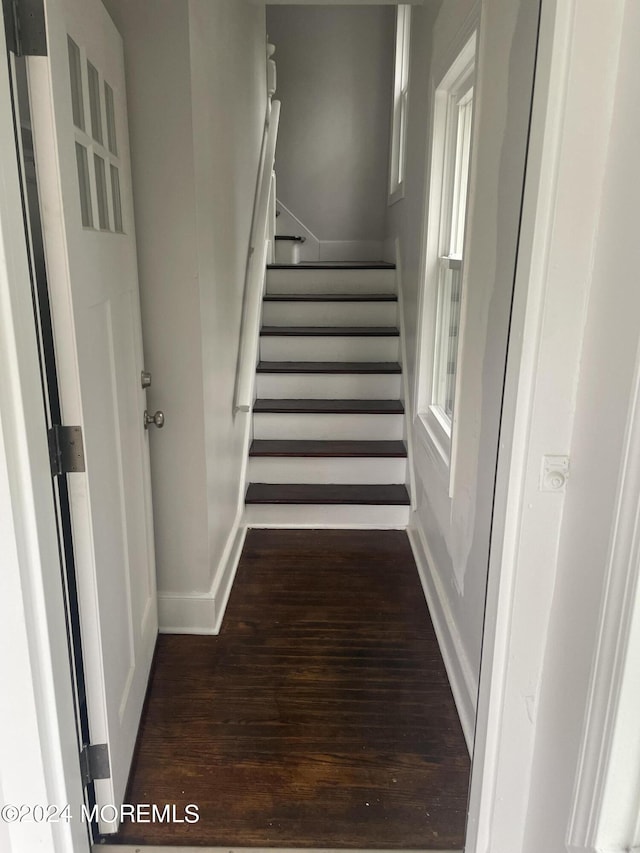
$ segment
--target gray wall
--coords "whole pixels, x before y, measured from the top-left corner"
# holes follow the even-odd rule
[[[265,9],[246,0],[107,0],[105,4],[124,38],[145,359],[154,381],[148,396],[149,409],[163,408],[167,425],[150,437],[161,628],[211,629],[214,611],[212,594],[225,568],[224,562],[238,507],[246,422],[233,416],[233,394],[244,281],[257,172],[266,105]]]
[[[419,375],[420,345],[433,348],[434,317],[427,300],[421,299],[421,271],[427,158],[431,145],[431,90],[447,69],[449,53],[454,57],[464,43],[459,34],[473,4],[472,0],[449,0],[438,10],[431,5],[413,8],[406,197],[389,208],[387,239],[389,247],[397,240],[402,272],[403,304],[410,397],[406,404],[412,421],[417,507],[410,526],[424,545],[443,623],[448,625],[453,639],[446,653],[455,665],[464,706],[465,733],[471,738],[479,672],[493,490],[511,294],[515,264],[518,218],[521,200],[536,28],[536,4],[526,0],[484,0],[482,30],[479,41],[475,104],[474,146],[469,209],[463,337],[464,343],[458,374],[461,391],[456,428],[458,437],[453,496],[449,496],[448,474],[436,451],[426,441],[421,420],[416,418],[416,382],[429,382],[429,375]],[[428,282],[424,293],[434,289],[434,282]]]
[[[321,240],[383,240],[386,207],[395,13],[393,7],[280,6],[267,9],[267,29],[270,41],[275,44],[278,75],[278,97],[282,105],[276,164],[278,198]]]

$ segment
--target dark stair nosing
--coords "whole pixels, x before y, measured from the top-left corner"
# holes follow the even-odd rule
[[[405,486],[400,484],[349,485],[329,484],[276,484],[250,483],[245,498],[246,504],[314,504],[337,505],[395,505],[406,506],[410,505],[410,499]]]
[[[250,447],[249,456],[254,457],[280,458],[287,457],[336,458],[407,458],[407,449],[403,441],[385,440],[276,440],[254,439]]]
[[[402,402],[398,400],[322,399],[257,399],[254,404],[253,413],[285,413],[308,414],[373,414],[396,415],[404,413],[404,407]]]
[[[397,266],[394,264],[381,262],[345,263],[310,263],[291,264],[287,264],[275,263],[267,265],[267,269],[287,269],[311,271],[318,270],[375,270],[379,269],[386,270],[394,270]]]
[[[374,294],[352,294],[330,293],[324,294],[306,293],[294,294],[278,293],[276,294],[264,294],[264,301],[269,302],[338,302],[342,303],[353,302],[398,302],[397,294],[390,293]]]
[[[257,373],[284,374],[402,374],[402,366],[396,362],[311,362],[289,361],[260,361],[257,366]]]
[[[399,330],[395,327],[387,326],[263,326],[259,334],[264,337],[399,337]]]
[[[284,235],[275,235],[275,241],[291,241],[298,242],[302,243],[306,241],[306,238],[302,236]]]

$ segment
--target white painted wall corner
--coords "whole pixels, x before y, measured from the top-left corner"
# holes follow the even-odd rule
[[[219,566],[209,592],[200,594],[186,594],[158,593],[159,632],[166,634],[183,634],[216,635],[220,632],[223,619],[242,551],[246,534],[246,527],[240,524],[240,514],[238,514],[230,531]]]

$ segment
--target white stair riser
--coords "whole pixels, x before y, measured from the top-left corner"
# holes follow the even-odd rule
[[[303,270],[267,270],[266,293],[392,293],[396,291],[395,270],[374,269],[370,270],[349,269],[345,270],[331,269]]]
[[[406,458],[321,458],[299,457],[253,457],[249,459],[248,482],[257,483],[290,483],[339,484],[404,484],[406,477]]]
[[[403,415],[365,414],[310,414],[288,413],[253,413],[253,438],[258,439],[285,440],[403,440]]]
[[[263,309],[263,325],[284,326],[395,326],[397,322],[397,303],[390,302],[265,302]]]
[[[250,527],[346,528],[399,529],[405,529],[409,521],[410,506],[331,505],[246,505],[244,514],[243,523]]]
[[[258,373],[257,378],[257,398],[273,399],[399,399],[401,391],[401,374],[266,374]]]
[[[262,336],[260,340],[260,359],[267,361],[320,361],[397,362],[399,357],[399,348],[398,337],[355,337],[329,336],[325,337],[305,336]]]

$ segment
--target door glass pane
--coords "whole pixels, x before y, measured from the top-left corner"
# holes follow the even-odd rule
[[[99,77],[98,72],[91,62],[87,62],[89,90],[89,95],[92,137],[99,143],[103,144],[102,116],[101,111]]]
[[[118,168],[112,164],[110,167],[113,203],[114,223],[114,230],[119,233],[123,233],[122,209],[121,204],[120,185]]]
[[[68,46],[72,105],[73,121],[75,126],[84,131],[85,129],[84,107],[82,85],[82,73],[80,51],[76,43],[68,36]]]
[[[105,81],[104,86],[106,112],[107,130],[108,146],[111,153],[117,157],[117,147],[116,126],[115,115],[114,94],[112,89],[109,84]]]
[[[80,198],[81,216],[82,225],[89,228],[93,228],[93,221],[92,206],[88,160],[87,149],[83,146],[76,142],[76,155]]]
[[[96,185],[98,208],[99,224],[100,230],[109,230],[109,217],[106,176],[105,161],[95,153],[94,160],[96,176]]]

